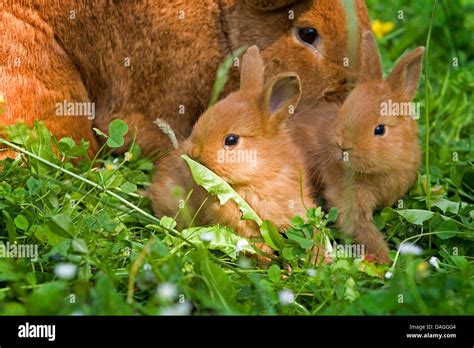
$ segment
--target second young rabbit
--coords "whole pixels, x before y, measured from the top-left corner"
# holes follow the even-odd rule
[[[420,160],[417,123],[413,116],[412,101],[420,78],[424,48],[420,47],[402,57],[388,77],[383,80],[380,58],[372,33],[366,31],[363,35],[361,51],[361,64],[359,81],[342,106],[334,104],[321,105],[315,110],[305,111],[293,117],[291,124],[294,139],[306,153],[314,186],[322,191],[329,207],[337,207],[339,211],[338,223],[345,232],[353,236],[355,240],[365,246],[365,253],[374,255],[378,262],[389,263],[388,248],[383,236],[374,225],[372,214],[376,207],[391,206],[410,189],[416,179]]]
[[[185,153],[214,172],[230,184],[233,188],[255,211],[264,220],[269,220],[280,230],[289,226],[292,217],[296,215],[305,216],[305,205],[312,206],[310,186],[304,172],[304,159],[286,126],[286,122],[299,101],[301,94],[301,85],[298,75],[291,73],[279,75],[264,84],[264,66],[257,47],[253,45],[245,54],[242,61],[240,89],[217,103],[202,115],[195,125],[189,138],[167,157],[158,163],[156,174],[149,192],[155,214],[173,216],[179,209],[179,199],[183,199],[186,194],[179,197],[173,193],[178,185],[184,188],[184,192],[194,190],[188,202],[191,217],[196,214],[195,225],[218,224],[233,228],[242,237],[260,237],[259,228],[255,222],[241,219],[241,214],[236,204],[230,200],[223,205],[214,197],[210,197],[203,189],[194,183],[187,165],[179,156]],[[184,225],[183,217],[178,217],[178,222]],[[207,198],[206,203],[199,209],[201,205]]]

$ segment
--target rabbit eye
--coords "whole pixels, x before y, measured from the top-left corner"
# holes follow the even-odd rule
[[[238,135],[232,134],[228,134],[230,135],[226,135],[224,141],[225,146],[231,147],[236,146],[239,142],[240,137]]]
[[[317,40],[319,37],[319,35],[316,29],[311,27],[306,27],[298,29],[298,35],[301,40],[306,43],[312,45],[314,45]]]
[[[374,135],[377,136],[383,136],[385,133],[385,125],[381,124],[379,124],[374,130]]]

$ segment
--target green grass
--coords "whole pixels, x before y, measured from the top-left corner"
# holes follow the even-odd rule
[[[421,102],[420,141],[424,155],[429,161],[420,168],[418,181],[399,205],[375,212],[375,221],[390,244],[394,267],[377,266],[370,262],[341,259],[315,267],[309,263],[307,249],[314,226],[329,231],[330,238],[340,242],[348,241],[332,227],[334,211],[325,216],[320,210],[310,209],[306,217],[295,218],[280,253],[268,269],[258,268],[253,260],[236,253],[235,246],[240,239],[223,227],[177,231],[171,218],[156,219],[151,213],[149,202],[142,194],[149,184],[153,170],[152,160],[142,157],[138,147],[133,145],[127,155],[116,158],[110,154],[121,142],[126,129],[119,121],[110,126],[107,143],[93,166],[91,161],[72,162],[71,159],[86,153],[87,144],[75,144],[70,138],[56,141],[60,155],[54,155],[47,129],[38,123],[33,131],[19,124],[10,130],[18,135],[11,140],[25,153],[15,159],[0,162],[0,239],[2,243],[33,244],[39,247],[39,260],[0,258],[0,314],[113,314],[295,314],[299,315],[380,314],[474,314],[474,244],[473,173],[474,145],[472,92],[474,87],[473,6],[469,1],[443,0],[437,6],[432,27],[431,41],[426,61],[430,82],[423,78],[415,101]],[[396,23],[394,31],[379,41],[386,72],[403,52],[426,43],[433,2],[381,1],[367,0],[372,18]],[[397,248],[406,239],[423,249],[422,255],[397,254]],[[198,236],[211,229],[218,238],[205,242]],[[399,21],[396,17],[399,9],[404,10],[404,21]],[[221,70],[217,88],[221,88],[225,75]],[[437,266],[427,262],[433,257],[437,257]],[[458,66],[453,66],[453,58],[457,58]]]

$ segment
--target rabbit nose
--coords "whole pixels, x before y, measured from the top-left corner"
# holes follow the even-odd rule
[[[347,152],[353,149],[351,148],[345,148],[341,147],[341,151],[343,152]]]

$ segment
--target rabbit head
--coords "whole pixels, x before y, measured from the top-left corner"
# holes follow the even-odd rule
[[[357,65],[358,50],[362,32],[370,27],[364,0],[357,0],[348,2],[307,0],[302,1],[288,0],[277,1],[257,0],[244,0],[235,5],[236,10],[228,15],[225,20],[229,22],[229,41],[234,48],[244,45],[257,45],[261,50],[268,76],[273,76],[284,71],[293,71],[301,77],[303,89],[302,106],[312,105],[321,98],[340,100],[344,98],[353,86],[352,82],[355,81],[354,69]]]
[[[219,102],[212,107],[201,116],[194,127],[189,140],[189,155],[197,159],[203,164],[215,172],[231,184],[242,184],[259,182],[262,175],[267,175],[288,165],[288,159],[294,156],[292,152],[293,146],[290,135],[286,127],[286,122],[297,105],[301,95],[300,79],[296,74],[288,73],[277,76],[264,85],[264,66],[257,47],[253,45],[244,56],[241,69],[241,76],[240,89]]]
[[[418,112],[416,106],[411,102],[415,94],[420,77],[424,48],[420,47],[402,57],[387,78],[383,80],[381,63],[374,37],[369,31],[363,34],[361,64],[359,82],[344,103],[339,113],[331,133],[331,148],[330,152],[333,159],[341,159],[344,166],[356,173],[371,174],[377,174],[388,173],[394,170],[410,169],[417,166],[419,162],[419,148],[417,134],[417,124],[415,118]]]

